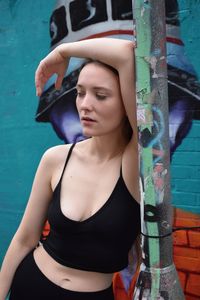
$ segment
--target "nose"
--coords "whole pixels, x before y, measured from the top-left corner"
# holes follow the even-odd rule
[[[80,109],[83,110],[91,110],[93,105],[92,96],[88,91],[86,94],[85,92],[85,95],[81,97],[80,102]]]

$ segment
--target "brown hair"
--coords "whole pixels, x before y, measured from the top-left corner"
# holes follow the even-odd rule
[[[119,77],[119,73],[118,73],[117,69],[116,69],[110,65],[97,60],[90,59],[86,59],[82,65],[80,69],[80,71],[87,65],[91,63],[95,63],[103,66],[110,70],[116,75]]]

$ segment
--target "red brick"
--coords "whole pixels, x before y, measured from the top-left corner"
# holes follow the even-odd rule
[[[188,227],[195,226],[200,226],[200,215],[198,214],[194,214],[190,212],[185,211],[180,209],[175,208],[174,211],[174,226],[180,227],[184,227],[184,226]]]
[[[186,294],[185,300],[199,300],[200,298],[197,296],[198,297],[187,295]]]
[[[195,214],[187,211],[185,211],[181,209],[175,208],[174,210],[174,214],[175,218],[191,219],[195,219],[199,220],[200,218],[199,214]]]
[[[200,248],[200,231],[189,231],[188,233],[189,243],[191,247],[193,247]]]
[[[175,246],[173,250],[174,250],[174,255],[178,256],[187,257],[194,258],[198,258],[200,262],[200,249],[185,247]]]
[[[179,271],[178,274],[179,279],[182,287],[183,291],[185,291],[186,283],[186,274],[183,272]]]
[[[189,274],[189,275],[186,287],[186,292],[188,292],[196,296],[199,296],[200,298],[200,274]]]
[[[178,227],[193,227],[200,226],[200,218],[198,219],[190,219],[184,218],[186,219],[181,218],[177,218],[175,221],[175,225],[173,226]]]
[[[182,232],[182,230],[180,231],[174,232],[173,239],[173,244],[176,245],[180,245],[184,246],[188,245],[188,243],[187,232],[183,230]]]
[[[174,261],[177,269],[179,270],[191,272],[199,273],[200,269],[200,259],[187,257],[183,257],[175,255],[174,256]]]

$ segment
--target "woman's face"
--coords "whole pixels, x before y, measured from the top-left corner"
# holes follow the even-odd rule
[[[122,129],[123,123],[125,116],[125,110],[122,101],[119,83],[119,79],[117,75],[111,70],[105,66],[97,62],[93,62],[86,65],[81,71],[78,79],[77,86],[77,93],[76,104],[83,130],[83,134],[88,137],[91,136],[98,136],[110,134],[116,131]]]

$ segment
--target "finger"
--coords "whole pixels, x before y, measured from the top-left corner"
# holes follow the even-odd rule
[[[55,87],[56,89],[60,89],[62,84],[65,73],[66,72],[59,72],[61,73],[57,74],[57,78],[55,83]]]
[[[36,71],[35,76],[35,82],[36,92],[37,96],[41,96],[43,89],[45,84],[48,79],[45,75],[43,70],[43,66],[40,64],[42,63],[40,63]]]
[[[41,80],[40,67],[38,66],[37,70],[36,68],[35,77],[35,81],[36,95],[39,96],[40,96],[41,92]]]
[[[38,75],[37,78],[35,80],[36,94],[37,96],[41,96],[43,88],[43,85],[41,83],[41,79],[38,78]]]
[[[40,85],[41,83],[42,85],[44,81],[47,80],[46,76],[47,78],[48,69],[46,65],[45,60],[41,60],[35,72],[35,82]]]
[[[42,93],[42,89],[39,87],[37,87],[36,90],[36,96],[39,97],[40,97]]]
[[[42,92],[41,86],[38,80],[39,79],[35,79],[35,84],[36,92],[36,96],[40,96],[41,94],[41,90]]]
[[[57,76],[57,78],[55,84],[55,89],[59,89],[58,90],[61,88],[63,78],[61,76]]]

